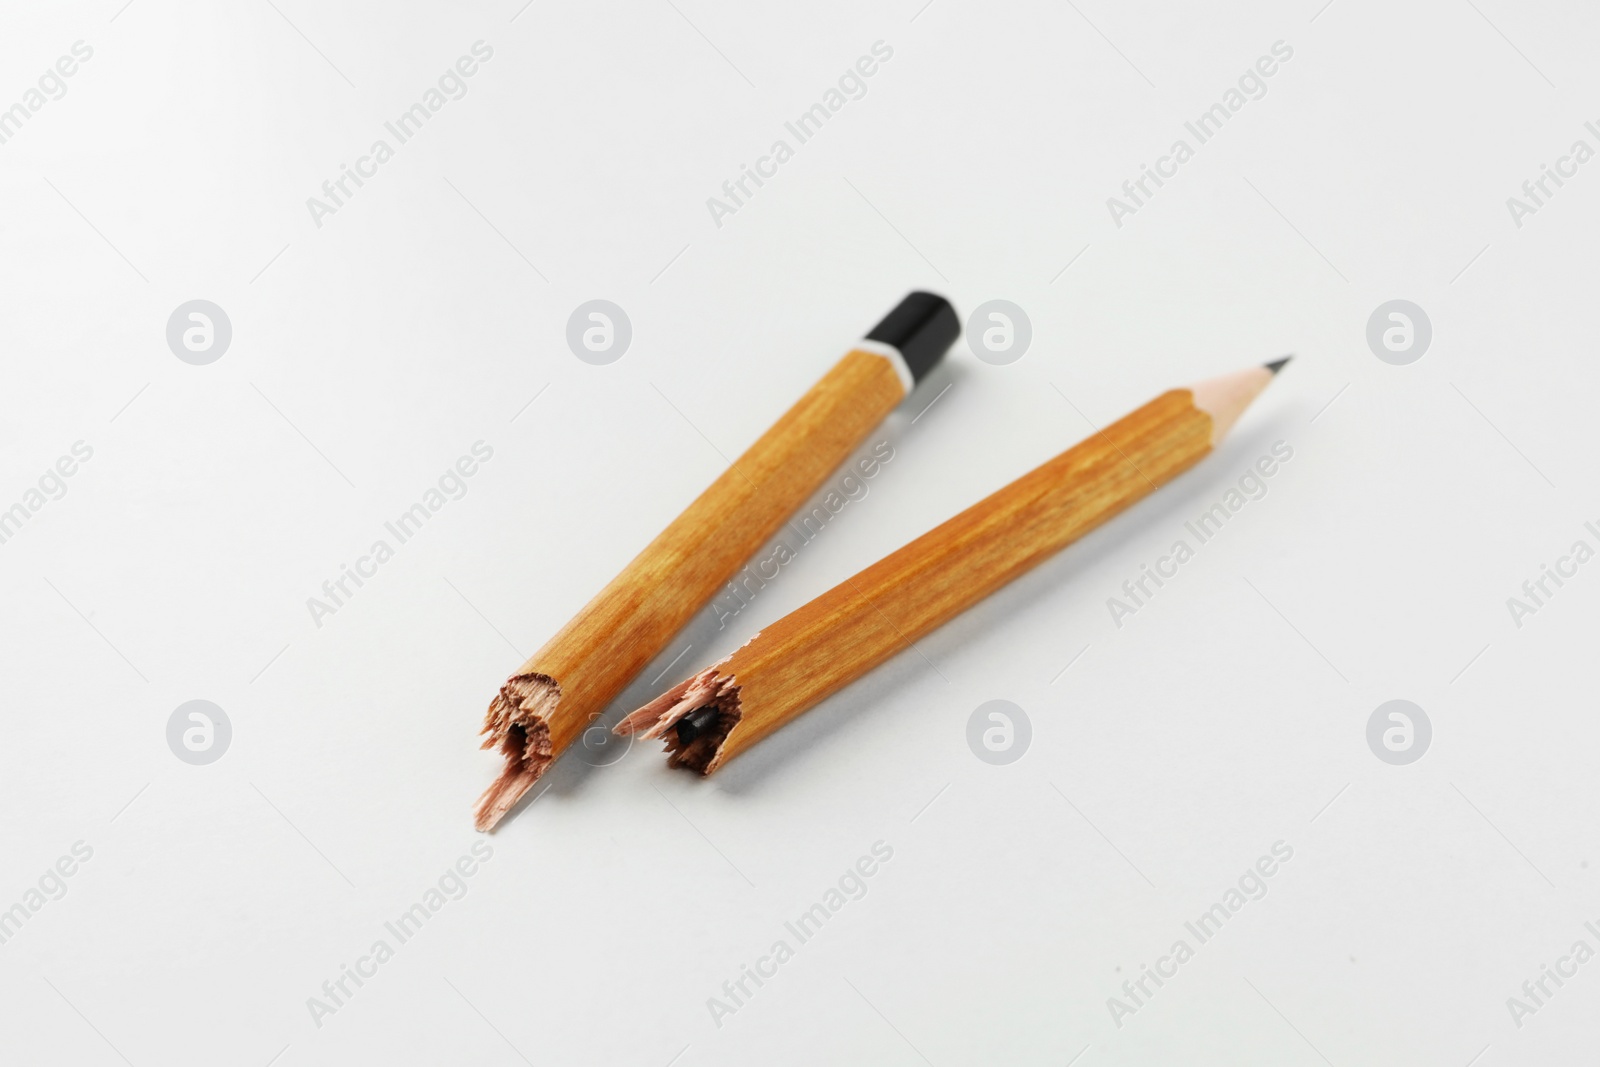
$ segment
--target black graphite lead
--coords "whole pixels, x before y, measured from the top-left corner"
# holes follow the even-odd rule
[[[675,726],[677,737],[680,745],[687,745],[710,732],[716,721],[718,713],[716,707],[703,707],[690,712],[678,721]]]

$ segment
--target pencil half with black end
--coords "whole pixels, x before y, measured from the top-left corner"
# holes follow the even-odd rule
[[[504,768],[475,805],[477,829],[491,830],[586,728],[867,437],[925,375],[937,365],[960,332],[959,318],[948,300],[930,293],[913,291],[892,310],[548,642],[511,675],[490,704],[482,730],[485,748],[497,749],[504,758]]]
[[[683,682],[622,720],[615,731],[664,739],[671,764],[706,775],[939,626],[1192,467],[1208,455],[1288,360],[1283,359],[1163,394],[767,627],[727,658]]]

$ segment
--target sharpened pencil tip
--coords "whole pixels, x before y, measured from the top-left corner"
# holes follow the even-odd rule
[[[1212,419],[1211,442],[1214,446],[1223,439],[1246,408],[1274,379],[1279,369],[1288,362],[1290,357],[1285,357],[1279,360],[1250,367],[1242,371],[1209,379],[1193,385],[1191,390],[1194,406]]]

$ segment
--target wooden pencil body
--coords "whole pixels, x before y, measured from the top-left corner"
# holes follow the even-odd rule
[[[1198,462],[1211,450],[1212,417],[1194,407],[1190,391],[1174,389],[1027,474],[763,630],[758,636],[713,669],[738,688],[739,718],[706,773],[972,605]]]
[[[874,353],[852,349],[516,673],[553,679],[561,695],[547,721],[553,755],[564,750],[781,526],[904,397],[905,389],[891,361]]]

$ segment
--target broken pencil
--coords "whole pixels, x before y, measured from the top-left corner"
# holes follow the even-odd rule
[[[728,760],[1197,463],[1210,452],[1286,362],[1287,358],[1165,393],[769,626],[724,660],[691,677],[626,717],[615,729],[618,734],[640,733],[665,740],[670,764],[709,775]]]
[[[494,827],[558,757],[843,461],[943,356],[960,331],[954,307],[934,293],[913,292],[906,297],[573,618],[507,680],[489,707],[483,728],[483,748],[497,748],[505,758],[504,768],[475,805],[475,823],[481,831]]]

